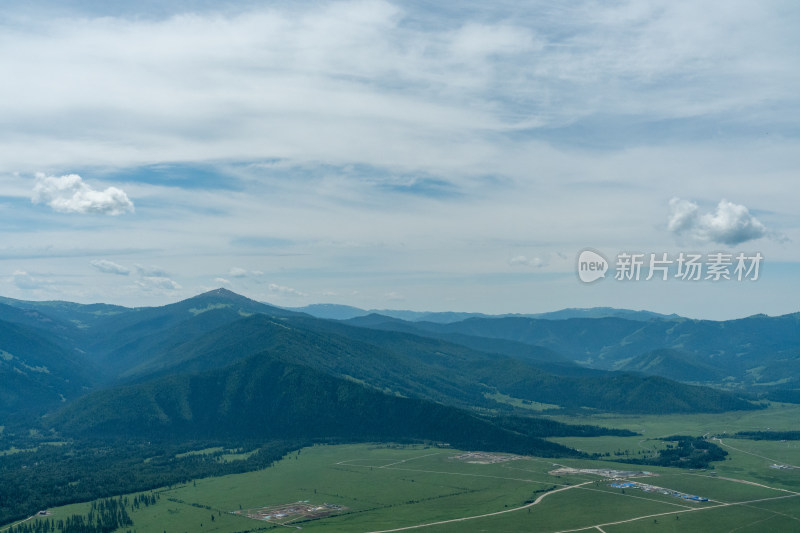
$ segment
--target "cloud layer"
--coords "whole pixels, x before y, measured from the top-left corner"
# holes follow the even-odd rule
[[[319,4],[298,2],[259,8],[248,2],[225,10],[136,17],[14,18],[12,9],[0,40],[0,48],[14,52],[2,58],[6,79],[26,81],[0,86],[0,114],[9,126],[1,136],[0,159],[26,171],[25,161],[39,160],[62,168],[84,164],[134,164],[143,162],[273,157],[307,161],[355,161],[372,164],[409,164],[408,151],[415,150],[417,163],[444,167],[457,164],[460,158],[440,158],[443,148],[464,158],[464,168],[499,147],[495,135],[528,136],[585,122],[584,134],[602,120],[604,137],[611,139],[621,126],[654,125],[642,138],[665,133],[665,121],[723,119],[732,129],[741,124],[770,122],[774,130],[793,126],[779,110],[792,102],[797,79],[796,26],[780,12],[792,10],[792,2],[739,3],[708,17],[708,2],[628,1],[605,3],[578,1],[567,5],[529,4],[523,7],[501,2],[491,8],[480,2],[463,2],[464,10],[449,5],[428,11],[420,5],[364,0]],[[581,143],[580,135],[563,130],[560,139]],[[52,79],[59,79],[58,98],[53,98]],[[81,124],[81,136],[73,135],[76,121]]]
[[[119,215],[134,211],[134,205],[123,190],[114,187],[109,187],[101,191],[92,188],[84,182],[78,174],[71,174],[58,177],[37,174],[32,199],[34,204],[46,204],[56,211],[63,213],[92,214]]]
[[[684,299],[667,289],[654,298],[632,283],[630,292],[575,289],[574,253],[589,246],[603,251],[672,249],[688,240],[699,249],[750,241],[779,231],[799,240],[798,197],[800,81],[800,5],[794,0],[728,3],[639,0],[389,2],[385,0],[265,2],[76,2],[8,0],[0,11],[0,62],[6,83],[0,84],[0,226],[4,231],[0,249],[0,295],[153,305],[224,284],[251,297],[294,305],[326,301],[379,309],[401,294],[406,308],[529,312],[598,305],[647,307],[658,301],[665,312],[706,308],[715,313],[727,306]],[[772,264],[800,262],[798,249],[763,237],[758,248]],[[732,293],[730,301],[749,314],[756,300]],[[665,205],[678,190],[683,199],[674,201],[665,232]],[[731,197],[757,211],[729,202],[707,206],[704,201]],[[786,301],[783,287],[769,305]]]

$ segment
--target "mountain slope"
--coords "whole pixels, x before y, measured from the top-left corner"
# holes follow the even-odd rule
[[[659,376],[679,381],[704,383],[717,382],[726,377],[723,370],[677,350],[667,348],[663,348],[645,353],[628,360],[620,361],[616,368],[621,371],[636,372]]]
[[[764,386],[774,382],[772,370],[781,368],[783,362],[795,360],[800,353],[800,313],[776,317],[758,315],[742,319],[721,322],[683,319],[642,321],[617,318],[550,320],[524,318],[472,319],[450,324],[419,322],[413,324],[415,328],[435,334],[458,334],[515,341],[549,349],[587,366],[602,369],[614,369],[627,360],[658,349],[673,349],[695,359],[700,364],[713,366],[724,376],[730,376],[745,386]],[[793,384],[800,382],[800,375],[795,374],[788,376]]]
[[[272,356],[288,363],[302,364],[337,377],[354,379],[376,388],[405,396],[424,398],[462,406],[489,404],[483,396],[484,389],[481,385],[459,377],[453,379],[443,370],[437,349],[412,351],[413,342],[403,346],[402,353],[358,339],[337,334],[326,328],[339,328],[334,324],[312,321],[320,330],[306,329],[309,322],[262,315],[255,315],[215,329],[203,336],[174,347],[129,370],[124,375],[139,381],[150,377],[223,368],[233,362],[260,352],[269,352]],[[474,354],[486,360],[486,355]],[[456,363],[448,358],[444,362]],[[387,335],[377,331],[378,336]],[[469,351],[459,347],[464,353]],[[376,334],[365,330],[367,334]]]
[[[266,354],[257,354],[219,371],[165,377],[142,384],[99,391],[79,400],[47,419],[48,425],[68,435],[130,437],[141,439],[169,439],[314,438],[358,440],[395,440],[424,439],[450,443],[458,447],[549,455],[577,455],[574,451],[559,445],[503,428],[475,416],[466,411],[423,400],[396,397],[301,366],[278,361]]]
[[[475,336],[458,333],[451,333],[418,327],[416,323],[406,321],[377,314],[373,314],[348,320],[346,324],[362,328],[409,333],[415,335],[438,339],[447,342],[464,346],[471,349],[488,353],[500,354],[528,361],[534,364],[541,369],[558,374],[573,375],[580,374],[587,375],[594,371],[578,365],[569,359],[547,348],[504,339]]]
[[[62,323],[68,323],[80,328],[90,327],[105,317],[122,314],[131,310],[125,307],[106,304],[81,304],[63,301],[26,301],[0,297],[0,302],[11,307],[24,310],[37,312]]]
[[[492,398],[495,392],[527,400],[576,408],[588,407],[627,412],[715,412],[728,409],[750,409],[752,405],[727,393],[709,389],[700,391],[685,385],[663,379],[646,381],[655,394],[645,395],[644,378],[632,375],[622,376],[610,373],[559,375],[544,371],[528,361],[474,350],[461,345],[406,333],[358,328],[339,323],[304,317],[273,317],[255,315],[227,325],[157,355],[127,372],[128,378],[142,381],[153,376],[202,371],[222,367],[255,353],[264,352],[285,362],[305,365],[336,377],[356,380],[377,389],[410,397],[422,398],[457,406],[511,409]],[[695,402],[686,402],[682,398],[697,397]]]
[[[87,332],[86,350],[102,365],[106,367],[113,373],[119,373],[167,347],[178,345],[215,328],[254,314],[285,317],[303,315],[257,302],[224,289],[216,289],[189,299],[161,307],[135,308],[99,321]]]
[[[40,330],[16,324],[0,321],[0,405],[0,425],[8,421],[9,417],[20,417],[32,414],[39,414],[83,394],[93,383],[92,369],[79,353],[70,350],[57,343],[58,339],[50,336]]]

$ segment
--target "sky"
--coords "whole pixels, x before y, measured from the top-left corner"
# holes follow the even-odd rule
[[[715,320],[800,311],[800,179],[800,5],[795,1],[510,1],[174,2],[10,1],[0,13],[0,295],[19,299],[114,303],[127,306],[164,305],[219,287],[284,307],[333,302],[371,309],[536,313],[571,307],[604,306],[647,310]],[[578,274],[580,253],[589,248],[607,261],[605,276],[587,283]],[[700,255],[701,279],[681,277],[680,254]],[[640,280],[621,266],[629,255],[642,258]],[[730,279],[709,277],[715,256]],[[670,261],[668,272],[649,268],[654,259]],[[741,256],[750,270],[735,270]]]

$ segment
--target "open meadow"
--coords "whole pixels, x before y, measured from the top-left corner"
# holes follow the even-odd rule
[[[268,469],[241,474],[195,480],[182,485],[156,489],[157,503],[129,510],[134,525],[118,531],[145,532],[231,532],[282,530],[288,527],[309,531],[344,532],[411,531],[441,532],[692,531],[715,532],[800,531],[800,467],[800,447],[797,442],[758,441],[723,437],[719,442],[730,455],[707,471],[614,463],[616,450],[651,450],[663,442],[649,439],[675,434],[711,435],[756,429],[789,430],[800,420],[800,407],[778,404],[758,413],[728,413],[721,415],[601,417],[564,419],[571,422],[591,422],[638,430],[642,435],[631,437],[561,438],[553,440],[593,453],[611,453],[600,460],[535,458],[496,453],[471,454],[445,447],[387,444],[360,444],[310,447],[291,453]],[[89,511],[89,503],[52,509],[46,520],[56,520]],[[226,462],[246,455],[246,451],[224,455]]]

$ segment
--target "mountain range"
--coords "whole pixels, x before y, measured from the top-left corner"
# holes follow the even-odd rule
[[[458,321],[405,320],[373,313],[343,320],[332,320],[255,301],[221,288],[167,306],[143,308],[2,299],[0,306],[0,425],[33,424],[68,435],[124,434],[132,427],[138,435],[178,435],[195,438],[217,435],[280,438],[296,437],[411,438],[465,442],[466,435],[482,435],[487,445],[516,449],[547,448],[547,443],[532,440],[552,433],[578,430],[544,425],[536,410],[546,408],[574,411],[637,413],[715,412],[759,408],[756,397],[776,393],[791,397],[800,383],[800,315],[756,317],[724,322],[699,321],[672,316],[614,310],[563,312],[571,318],[494,317],[474,316]],[[411,422],[401,413],[415,413]],[[537,426],[527,433],[519,427]]]
[[[430,322],[407,322],[375,315],[350,319],[347,323],[381,330],[410,332],[446,339],[480,338],[513,342],[551,351],[582,367],[600,370],[633,372],[660,376],[685,382],[764,393],[774,390],[797,390],[800,386],[800,312],[776,317],[760,315],[729,321],[696,320],[683,318],[632,320],[618,317],[574,318],[560,320],[511,317],[489,319],[477,318],[446,324]]]

